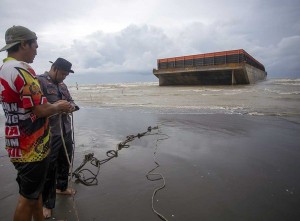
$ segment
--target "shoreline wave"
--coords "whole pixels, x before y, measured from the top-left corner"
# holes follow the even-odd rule
[[[88,103],[82,103],[82,108],[108,109],[113,109],[125,111],[138,110],[145,113],[162,114],[219,114],[238,115],[261,116],[267,116],[290,117],[300,117],[300,112],[288,112],[284,111],[280,112],[272,112],[269,110],[251,110],[250,108],[240,107],[222,107],[214,106],[208,107],[186,106],[168,107],[164,107],[155,105],[151,106],[147,105],[148,106],[139,105],[121,105],[123,106],[117,105],[100,105]]]

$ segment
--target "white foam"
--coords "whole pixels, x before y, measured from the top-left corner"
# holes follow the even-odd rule
[[[298,79],[271,79],[270,82],[275,84],[278,85],[287,85],[300,86],[300,78],[296,78]]]

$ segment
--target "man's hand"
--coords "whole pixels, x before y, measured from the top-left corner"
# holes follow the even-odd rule
[[[72,112],[73,107],[70,102],[69,102],[65,100],[60,100],[56,102],[52,105],[54,105],[58,108],[59,112],[65,112],[67,113]]]
[[[72,107],[72,106],[69,101],[64,100],[60,100],[52,104],[51,103],[47,103],[40,105],[39,105],[32,107],[32,110],[34,114],[38,117],[48,117],[52,115],[60,113],[65,112],[67,113],[71,111]]]

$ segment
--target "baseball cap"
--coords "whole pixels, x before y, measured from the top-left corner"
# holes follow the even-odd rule
[[[0,52],[8,49],[19,43],[23,40],[26,40],[37,39],[37,38],[36,34],[27,28],[22,26],[14,26],[6,30],[5,36],[6,46],[4,46],[1,50],[0,48]]]
[[[75,73],[73,72],[75,71],[71,70],[72,64],[73,63],[71,63],[65,59],[61,58],[56,58],[58,59],[54,62],[50,61],[50,63],[53,63],[53,66],[57,67],[57,68],[68,72]]]

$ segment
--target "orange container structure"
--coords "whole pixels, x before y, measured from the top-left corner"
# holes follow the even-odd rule
[[[170,85],[217,85],[240,84],[249,84],[257,82],[255,81],[266,79],[267,74],[263,65],[250,55],[243,49],[234,50],[201,54],[159,59],[157,61],[157,69],[153,69],[153,74],[159,78],[159,86]]]

